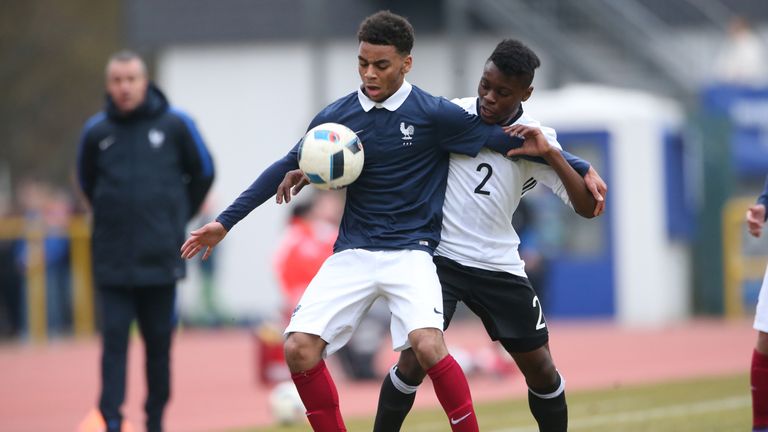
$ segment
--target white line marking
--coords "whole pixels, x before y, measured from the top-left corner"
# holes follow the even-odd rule
[[[569,418],[569,430],[586,429],[598,426],[615,425],[640,422],[650,420],[688,416],[694,414],[699,414],[740,409],[751,405],[751,397],[735,397],[711,400],[693,403],[676,405],[666,407],[654,408],[643,410],[629,411],[586,417]],[[488,432],[538,432],[538,427],[512,427],[514,428],[494,429]]]

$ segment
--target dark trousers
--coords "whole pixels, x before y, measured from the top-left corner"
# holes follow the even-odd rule
[[[118,286],[100,287],[101,322],[102,344],[103,349],[101,362],[102,386],[99,408],[107,424],[108,431],[119,431],[122,420],[121,407],[124,401],[126,382],[126,365],[130,326],[134,318],[138,319],[139,328],[144,342],[146,359],[146,375],[148,394],[145,405],[147,428],[150,432],[161,431],[163,412],[170,396],[170,348],[175,319],[175,284],[167,285],[132,287]]]

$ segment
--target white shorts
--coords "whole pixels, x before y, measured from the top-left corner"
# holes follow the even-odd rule
[[[768,270],[767,268],[764,278],[762,286],[761,286],[757,303],[753,328],[762,332],[768,333]]]
[[[422,328],[435,328],[442,331],[443,324],[441,288],[430,253],[418,250],[372,251],[360,249],[351,249],[334,254],[326,260],[307,288],[295,309],[285,333],[299,332],[317,335],[328,343],[323,356],[331,355],[347,343],[363,317],[376,299],[382,296],[391,312],[390,328],[393,348],[397,351],[409,348],[408,335],[411,331]]]

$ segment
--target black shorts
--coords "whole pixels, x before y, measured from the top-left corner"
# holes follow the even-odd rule
[[[506,349],[513,352],[527,352],[539,348],[548,342],[548,332],[541,305],[535,292],[527,278],[500,271],[492,271],[465,266],[445,257],[435,256],[434,260],[442,287],[443,300],[444,328],[448,328],[458,302],[462,302],[481,319],[491,339],[495,341],[501,341]]]

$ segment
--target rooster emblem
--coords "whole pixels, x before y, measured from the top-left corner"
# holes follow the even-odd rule
[[[402,121],[400,125],[400,130],[403,135],[403,140],[411,140],[414,132],[414,126],[409,124],[406,128],[406,124]]]

